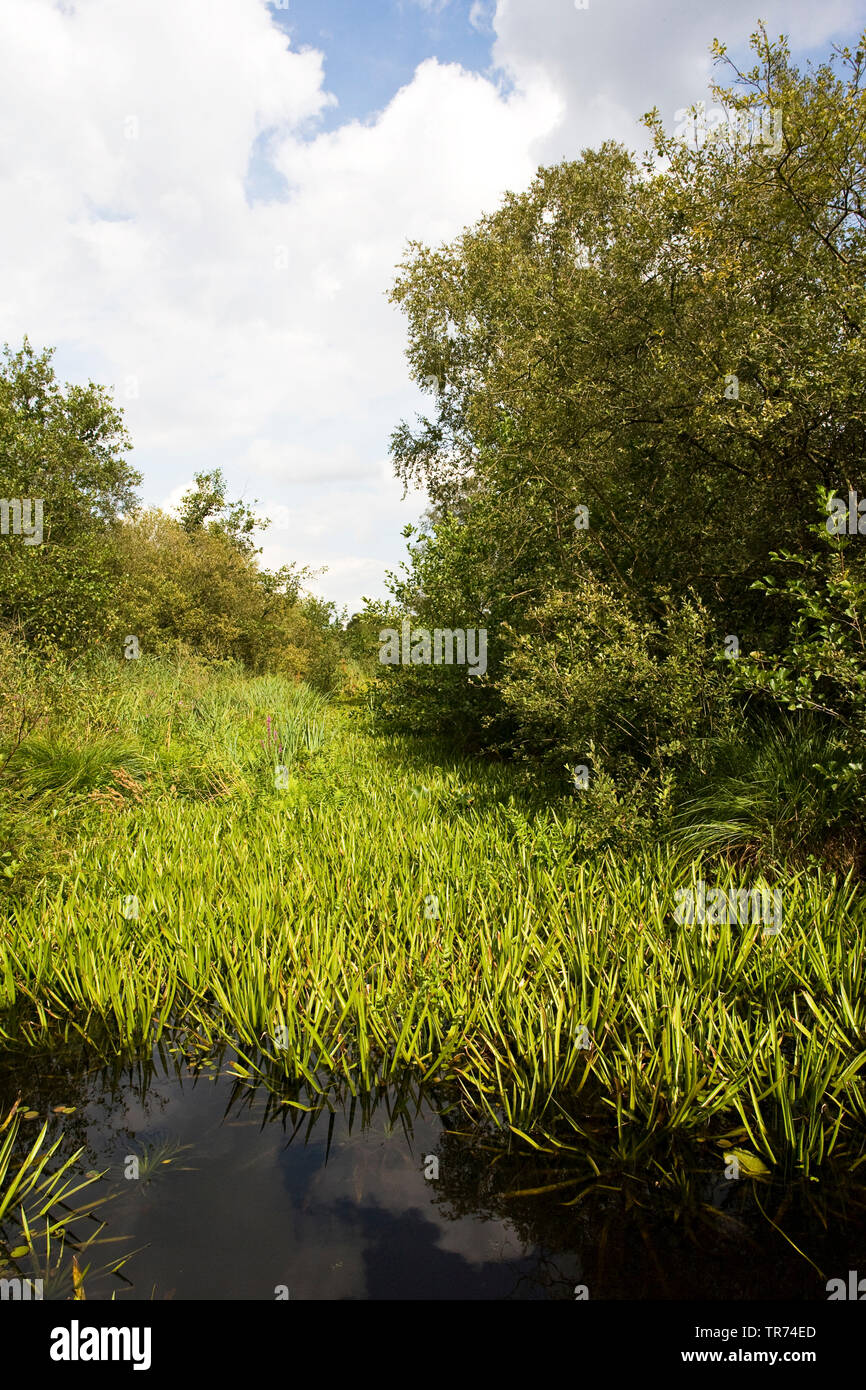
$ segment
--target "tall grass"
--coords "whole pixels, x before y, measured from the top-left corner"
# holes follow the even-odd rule
[[[829,833],[841,838],[863,824],[862,777],[852,775],[851,753],[832,741],[832,732],[816,718],[792,714],[780,721],[759,720],[744,739],[719,746],[717,764],[705,790],[680,808],[676,826],[683,844],[696,853],[724,853],[744,860],[761,858],[766,862],[805,861],[824,848]]]
[[[180,685],[175,673],[145,667],[120,674],[110,702],[117,737],[136,739],[151,772],[143,796],[118,810],[90,802],[82,810],[74,866],[57,882],[7,902],[0,958],[0,1038],[6,1048],[25,1049],[65,1033],[107,1048],[146,1047],[177,1024],[237,1048],[236,1074],[279,1087],[291,1079],[323,1091],[335,1080],[357,1094],[408,1071],[421,1082],[454,1081],[477,1114],[524,1133],[575,1143],[602,1130],[622,1153],[669,1137],[737,1134],[768,1162],[811,1168],[833,1155],[855,1162],[865,1153],[866,913],[853,879],[814,870],[778,873],[785,918],[779,935],[765,934],[760,924],[681,926],[674,917],[678,889],[702,876],[728,888],[745,886],[731,866],[710,873],[683,845],[581,860],[572,810],[527,802],[512,770],[455,761],[413,742],[373,740],[356,713],[330,707],[290,682],[193,673]],[[204,796],[176,780],[178,747],[192,764],[205,748],[230,790]],[[290,791],[276,790],[271,772],[288,748],[297,761]],[[283,748],[278,760],[263,741],[269,715]],[[123,913],[130,896],[138,901],[138,918]]]
[[[147,767],[138,747],[117,736],[102,736],[89,743],[77,746],[64,740],[35,735],[22,744],[11,757],[8,765],[10,774],[17,779],[22,789],[32,796],[51,793],[67,796],[90,791],[109,783],[116,769],[122,768],[132,775],[142,776]]]

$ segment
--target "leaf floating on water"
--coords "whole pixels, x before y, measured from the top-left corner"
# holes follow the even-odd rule
[[[10,1252],[10,1257],[16,1259],[27,1255],[30,1247],[26,1245],[15,1247]]]
[[[585,1177],[581,1176],[532,1188],[526,1188],[502,1193],[503,1199],[507,1199],[537,1195],[560,1189],[571,1187],[578,1183],[585,1182]]]
[[[58,1105],[53,1108],[55,1114],[69,1114],[74,1113],[77,1108],[76,1106]]]
[[[39,1112],[32,1110],[28,1110],[23,1113],[23,1118],[29,1120],[35,1119],[39,1118]]]

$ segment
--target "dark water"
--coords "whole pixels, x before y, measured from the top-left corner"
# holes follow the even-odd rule
[[[70,1298],[72,1241],[93,1240],[79,1255],[87,1298],[148,1299],[288,1299],[573,1300],[580,1285],[590,1299],[773,1298],[826,1299],[826,1279],[866,1270],[866,1193],[849,1175],[829,1170],[819,1182],[726,1182],[717,1162],[711,1169],[657,1154],[644,1171],[624,1172],[614,1166],[590,1183],[583,1155],[546,1159],[492,1127],[475,1128],[446,1094],[395,1086],[356,1100],[334,1089],[327,1107],[308,1113],[282,1103],[288,1095],[308,1106],[312,1099],[297,1090],[280,1096],[239,1083],[220,1062],[196,1072],[163,1052],[146,1063],[85,1066],[85,1058],[44,1057],[4,1067],[0,1095],[5,1110],[16,1095],[40,1115],[21,1126],[32,1140],[47,1115],[67,1154],[84,1147],[75,1171],[107,1170],[105,1177],[70,1204],[109,1199],[73,1222],[66,1250],[52,1249],[38,1270],[18,1259],[20,1275],[45,1275],[45,1298]],[[54,1115],[56,1105],[75,1106],[72,1114]],[[127,1254],[130,1259],[115,1273],[109,1266]],[[566,1184],[535,1196],[529,1189]]]

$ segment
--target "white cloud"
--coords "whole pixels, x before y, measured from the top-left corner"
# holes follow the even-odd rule
[[[147,501],[156,502],[199,469],[224,468],[232,494],[267,495],[300,522],[267,542],[274,560],[332,565],[322,591],[352,604],[352,577],[366,580],[362,566],[394,567],[404,552],[399,530],[422,509],[419,496],[404,501],[383,463],[391,430],[422,403],[407,374],[404,319],[385,298],[408,240],[448,240],[499,202],[505,189],[526,187],[541,159],[558,159],[610,135],[635,139],[634,116],[655,103],[670,113],[702,94],[710,36],[744,36],[755,21],[745,0],[703,7],[593,0],[583,13],[569,0],[500,0],[495,9],[496,57],[510,83],[429,59],[371,124],[352,121],[318,135],[316,122],[333,99],[325,89],[322,53],[292,51],[262,0],[83,0],[62,8],[48,0],[6,0],[0,11],[0,237],[4,337],[60,346],[56,363],[61,375],[113,384],[126,411]],[[775,0],[765,9],[770,24],[813,42],[854,19],[849,0],[795,9]],[[264,134],[270,157],[290,189],[286,202],[247,201],[246,172]],[[481,24],[483,8],[475,3],[467,19]]]
[[[732,53],[744,50],[761,14],[771,36],[786,32],[794,49],[819,46],[823,53],[833,38],[859,32],[864,18],[859,0],[828,0],[820,5],[787,0],[766,0],[756,9],[755,0],[705,0],[699,5],[686,0],[589,0],[588,9],[577,9],[573,0],[496,0],[494,61],[507,71],[519,88],[543,75],[564,105],[565,118],[543,143],[543,162],[579,157],[581,150],[612,137],[633,148],[643,147],[648,135],[639,118],[655,106],[671,125],[675,110],[705,96],[708,81],[731,82],[722,69],[714,68],[708,49],[714,36],[727,43]]]
[[[479,31],[489,31],[492,27],[492,23],[495,10],[495,0],[473,0],[468,17],[470,26]]]
[[[291,510],[297,486],[317,482],[345,528],[333,544],[358,563],[356,537],[383,510],[397,529],[366,558],[394,563],[402,548],[399,529],[419,508],[383,503],[380,462],[392,428],[417,403],[403,355],[404,323],[385,297],[408,238],[448,239],[533,173],[535,145],[561,114],[543,80],[504,97],[494,83],[455,66],[426,61],[371,126],[353,122],[316,137],[313,124],[328,102],[320,53],[291,51],[261,0],[84,0],[64,11],[45,0],[7,0],[0,14],[0,197],[6,212],[0,224],[0,253],[6,272],[4,333],[14,342],[27,333],[35,344],[59,344],[58,370],[114,385],[126,412],[148,501],[158,501],[178,476],[221,465],[234,492],[266,479]],[[253,144],[269,131],[268,149],[291,190],[288,202],[248,203],[244,186]],[[341,485],[352,506],[333,508]]]

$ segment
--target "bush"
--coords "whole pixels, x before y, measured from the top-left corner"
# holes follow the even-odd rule
[[[502,698],[515,723],[514,748],[526,757],[539,757],[558,768],[587,765],[592,779],[604,775],[607,786],[631,793],[645,772],[661,781],[668,772],[692,779],[704,768],[706,741],[729,725],[731,714],[727,675],[720,668],[710,644],[708,615],[696,601],[664,602],[664,623],[638,618],[624,600],[598,581],[587,576],[572,592],[557,591],[529,613],[536,630],[512,635],[511,650],[504,663]]]
[[[866,748],[866,570],[863,560],[852,562],[849,541],[831,540],[823,526],[819,528],[826,550],[817,557],[775,552],[773,558],[789,568],[782,582],[767,578],[753,585],[768,594],[775,604],[793,611],[784,648],[776,654],[754,651],[735,666],[738,688],[777,709],[810,711],[827,719],[850,749],[849,772],[863,767]],[[834,778],[840,769],[835,753],[823,771]]]

